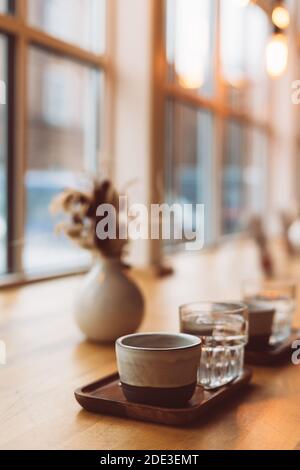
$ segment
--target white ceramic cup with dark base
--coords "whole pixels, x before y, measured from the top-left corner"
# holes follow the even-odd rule
[[[156,333],[141,333],[121,337],[116,342],[116,352],[118,368],[123,392],[128,401],[166,407],[177,407],[184,406],[192,397],[195,391],[197,380],[197,371],[201,354],[201,340],[195,336],[184,334]]]

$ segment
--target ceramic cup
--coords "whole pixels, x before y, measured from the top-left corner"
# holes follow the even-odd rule
[[[187,403],[193,396],[197,380],[197,370],[201,354],[201,340],[195,336],[184,334],[152,333],[142,333],[125,336],[116,340],[116,352],[119,374],[123,392],[128,401],[166,407],[179,407]]]

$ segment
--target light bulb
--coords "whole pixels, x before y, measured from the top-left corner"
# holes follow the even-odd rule
[[[178,81],[180,86],[187,89],[198,89],[202,87],[205,81],[204,76],[191,73],[189,76],[188,74],[184,75],[182,74],[178,76]]]
[[[281,29],[285,29],[289,26],[290,22],[290,16],[289,12],[286,7],[282,5],[277,5],[274,9],[272,13],[272,20],[275,26],[276,26]]]
[[[186,0],[177,1],[178,5],[178,15],[175,45],[175,69],[177,78],[180,86],[186,89],[201,89],[206,80],[208,70],[210,47],[210,37],[208,16],[209,12],[209,4],[211,0],[202,1],[196,0],[189,0],[190,7],[193,4],[193,8],[186,8]]]
[[[273,78],[277,78],[281,76],[285,71],[287,67],[288,59],[288,46],[287,39],[285,35],[281,33],[275,33],[271,38],[267,46],[266,52],[267,70],[268,74]]]

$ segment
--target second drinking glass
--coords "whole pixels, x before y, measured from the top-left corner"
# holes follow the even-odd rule
[[[181,332],[196,335],[202,340],[202,350],[200,362],[198,370],[198,383],[206,389],[214,389],[226,385],[242,374],[244,369],[244,350],[248,340],[248,311],[246,305],[242,303],[212,302],[200,302],[185,305],[180,308],[180,326]]]
[[[251,310],[251,305],[268,310],[274,310],[275,312],[270,340],[270,345],[275,345],[284,341],[291,335],[293,319],[296,307],[296,284],[291,281],[279,281],[249,280],[244,282],[243,289],[244,301],[248,304]]]

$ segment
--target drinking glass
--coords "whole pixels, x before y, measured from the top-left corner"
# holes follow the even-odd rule
[[[229,383],[241,375],[244,369],[244,350],[248,340],[248,332],[247,309],[246,304],[238,303],[199,302],[185,305],[180,308],[180,326],[181,332],[191,334],[199,337],[202,342],[202,350],[200,362],[198,370],[198,383],[206,389],[215,389],[223,386]]]
[[[290,281],[276,281],[254,280],[244,281],[243,288],[243,294],[245,302],[257,305],[258,307],[275,310],[275,312],[272,329],[272,334],[270,338],[270,344],[273,345],[285,341],[291,334],[293,318],[296,306],[296,286],[294,282]]]

